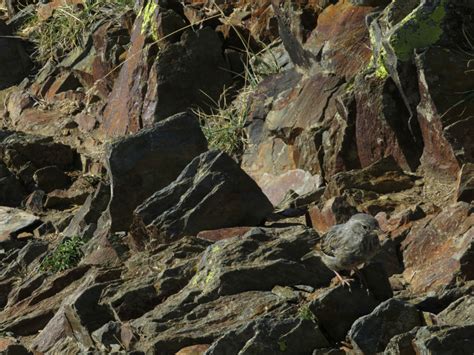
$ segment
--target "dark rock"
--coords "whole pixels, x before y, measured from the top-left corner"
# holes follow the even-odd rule
[[[9,355],[31,355],[32,353],[24,346],[20,344],[10,344],[3,352],[2,350],[2,354]]]
[[[120,139],[110,146],[107,159],[107,167],[111,185],[111,199],[106,212],[110,215],[111,225],[111,231],[128,230],[132,219],[132,213],[135,208],[153,193],[171,183],[194,157],[207,149],[206,140],[201,131],[198,121],[193,115],[186,113],[181,113],[157,124],[151,128],[142,131],[135,135]]]
[[[363,316],[372,312],[379,303],[370,293],[356,284],[351,283],[351,288],[340,286],[333,288],[328,288],[319,290],[312,296],[313,300],[310,304],[309,308],[316,318],[320,327],[329,338],[328,339],[335,342],[344,340],[354,321]]]
[[[293,354],[308,354],[316,348],[323,348],[329,345],[327,341],[316,323],[310,320],[290,317],[286,319],[265,317],[262,318],[236,330],[228,332],[216,341],[205,354],[211,355],[237,353],[246,354],[262,353],[273,354],[289,351]]]
[[[10,305],[17,303],[30,296],[37,289],[42,285],[46,278],[46,275],[42,273],[38,275],[27,281],[19,287],[15,289],[15,290],[9,297],[9,301]]]
[[[359,75],[355,81],[356,113],[355,127],[358,154],[362,167],[366,167],[389,155],[393,157],[399,166],[408,171],[415,171],[420,164],[420,159],[423,149],[423,143],[416,117],[412,117],[400,91],[395,84],[391,77],[387,76],[382,78],[378,75],[367,76],[365,72]],[[409,102],[412,113],[416,111],[419,96],[416,80],[403,80],[403,95],[408,96],[413,102]],[[416,74],[410,66],[405,75],[399,75],[405,78],[415,78]]]
[[[456,192],[457,201],[463,201],[469,203],[474,200],[474,163],[465,163],[462,167],[459,173],[457,183],[457,194]]]
[[[53,233],[55,232],[55,228],[52,222],[50,221],[48,221],[42,224],[33,231],[33,235],[37,238],[45,237],[48,234]]]
[[[0,20],[0,90],[2,90],[18,83],[24,79],[27,75],[31,66],[31,62],[23,47],[22,42],[12,34],[10,29],[3,20]]]
[[[374,10],[370,6],[382,2],[379,0],[372,0],[370,3],[366,0],[364,1],[368,4],[364,7],[355,7],[354,1],[339,2],[328,7],[318,16],[317,25],[315,30],[311,35],[306,46],[315,54],[321,51],[321,63],[325,69],[329,71],[345,77],[349,81],[362,70],[368,67],[372,53],[370,47],[369,33],[365,21],[365,17]],[[317,5],[321,6],[328,5],[331,1],[324,1]],[[351,53],[350,57],[343,54],[345,53]],[[352,35],[347,37],[348,30]]]
[[[25,189],[21,183],[8,169],[0,160],[0,205],[4,206],[13,207],[18,207],[21,203],[25,195]]]
[[[33,178],[37,188],[46,192],[50,192],[56,189],[62,189],[67,187],[70,183],[70,179],[62,170],[55,166],[50,166],[39,169],[34,173]]]
[[[375,354],[383,351],[392,337],[409,331],[418,326],[422,326],[420,314],[416,307],[408,303],[392,298],[377,306],[371,314],[364,316],[356,321],[352,326],[348,335],[355,350],[365,354]]]
[[[273,206],[254,181],[226,154],[218,151],[212,151],[198,156],[186,167],[175,181],[167,187],[155,193],[136,209],[134,213],[134,231],[146,229],[149,236],[160,240],[170,240],[187,235],[195,235],[204,230],[238,226],[250,226],[259,224],[273,211]]]
[[[70,147],[61,143],[57,143],[50,137],[44,137],[17,132],[11,134],[0,143],[0,158],[5,163],[9,170],[21,178],[25,185],[33,185],[33,175],[36,170],[49,166],[56,166],[61,169],[66,170],[71,170],[74,166],[78,157],[76,151]]]
[[[474,326],[473,324],[461,327],[423,327],[418,330],[415,337],[412,341],[414,350],[417,354],[421,354],[425,353],[430,354],[442,354],[446,353],[459,354],[469,354],[474,347]]]
[[[28,196],[25,202],[25,208],[30,211],[34,213],[39,213],[43,212],[44,203],[45,195],[46,195],[44,191],[40,190],[35,190]]]
[[[421,101],[418,109],[419,119],[424,141],[424,149],[421,161],[426,173],[439,180],[453,181],[460,171],[462,164],[474,161],[474,146],[472,138],[474,134],[474,101],[468,97],[462,98],[457,95],[446,95],[447,92],[458,93],[466,93],[473,89],[469,86],[474,77],[474,73],[466,70],[468,54],[460,54],[450,49],[439,47],[432,47],[417,56],[416,61],[419,74]]]
[[[52,209],[63,210],[71,207],[75,205],[82,205],[86,200],[90,193],[89,191],[83,191],[76,189],[72,189],[66,190],[54,190],[47,194],[44,206],[47,209]]]
[[[450,304],[447,308],[437,315],[437,318],[440,324],[455,326],[465,326],[470,324],[474,324],[474,297],[471,293],[471,295],[467,295]]]

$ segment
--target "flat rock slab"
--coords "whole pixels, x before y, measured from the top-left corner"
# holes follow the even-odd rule
[[[11,235],[20,232],[33,225],[37,223],[40,219],[36,216],[18,209],[0,206],[0,238],[6,238]]]

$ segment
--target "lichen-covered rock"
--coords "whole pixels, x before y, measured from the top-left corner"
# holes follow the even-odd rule
[[[440,313],[438,315],[439,322],[442,324],[456,326],[463,326],[467,325],[474,324],[474,297],[472,294],[462,297],[451,304],[444,310]]]

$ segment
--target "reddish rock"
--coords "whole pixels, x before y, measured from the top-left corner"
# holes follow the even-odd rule
[[[468,203],[460,202],[446,208],[436,216],[426,218],[415,224],[402,244],[403,258],[405,269],[403,275],[413,291],[419,293],[430,291],[437,291],[455,282],[459,279],[470,280],[474,279],[474,261],[472,251],[474,244],[474,216]]]
[[[362,167],[365,167],[389,155],[393,156],[400,167],[406,170],[414,171],[418,167],[422,149],[422,139],[418,134],[419,130],[416,124],[416,117],[409,122],[410,113],[404,103],[398,89],[390,78],[381,79],[374,75],[370,76],[361,75],[356,78],[354,90],[357,104],[357,109],[355,130],[358,154]],[[408,94],[412,93],[405,88]]]
[[[423,166],[427,173],[439,179],[454,180],[460,171],[462,164],[474,161],[474,100],[468,96],[472,94],[472,83],[474,79],[474,72],[467,69],[470,58],[469,54],[465,54],[439,47],[432,47],[416,57],[419,79],[419,86],[421,97],[421,101],[418,107],[419,120],[424,142],[424,148],[421,160]]]
[[[349,79],[353,77],[368,66],[372,54],[370,47],[369,33],[367,28],[365,19],[368,14],[374,11],[374,8],[369,6],[357,7],[351,4],[350,1],[340,1],[335,4],[331,5],[324,9],[318,17],[316,30],[313,33],[308,41],[307,47],[316,53],[322,50],[322,63],[325,68],[332,72],[336,73]]]
[[[331,227],[336,224],[345,223],[353,215],[357,213],[357,209],[350,205],[344,197],[338,196],[340,197],[335,197],[325,202],[322,208],[316,206],[312,207],[309,211],[310,218],[312,226],[318,233],[323,234]]]
[[[225,228],[221,229],[213,230],[202,231],[197,234],[197,237],[211,241],[217,241],[236,237],[240,237],[246,234],[253,227],[233,227],[231,228]]]

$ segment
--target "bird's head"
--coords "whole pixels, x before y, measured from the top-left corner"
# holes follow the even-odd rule
[[[372,216],[368,214],[363,213],[359,213],[354,215],[350,218],[349,223],[355,225],[359,225],[367,232],[378,232],[380,231],[380,227],[378,221]]]

